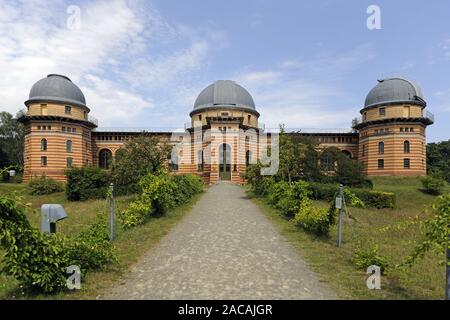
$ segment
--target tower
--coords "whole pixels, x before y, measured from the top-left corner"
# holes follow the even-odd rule
[[[66,76],[54,74],[50,74],[45,78],[40,80],[34,84],[30,91],[29,98],[25,103],[27,109],[23,111],[18,120],[25,125],[24,170],[24,180],[28,181],[34,177],[44,176],[63,181],[65,180],[64,171],[68,168],[74,166],[92,165],[92,130],[97,127],[97,121],[89,115],[90,110],[87,106],[85,98],[81,90]]]
[[[369,176],[422,176],[426,174],[426,127],[434,123],[434,116],[429,112],[425,111],[426,104],[419,86],[406,79],[397,77],[381,80],[369,93],[366,98],[364,107],[360,111],[362,117],[354,120],[353,126],[359,133],[358,159],[363,163],[365,173]]]

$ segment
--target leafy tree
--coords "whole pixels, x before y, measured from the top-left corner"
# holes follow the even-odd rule
[[[135,193],[139,191],[139,187],[138,183],[140,179],[149,173],[154,173],[164,168],[167,162],[168,155],[170,154],[171,148],[169,144],[163,141],[157,136],[149,136],[142,134],[126,142],[118,157],[116,157],[112,167],[112,180],[115,185],[115,190],[119,193],[125,194],[130,193]]]
[[[300,160],[304,159],[306,154],[307,146],[303,143],[296,141],[292,134],[286,134],[284,126],[280,126],[279,145],[279,170],[277,175],[282,180],[291,182],[294,179],[300,177],[302,173],[302,169]]]
[[[436,143],[431,143],[427,145],[427,169],[429,173],[435,173],[439,172],[446,181],[450,183],[450,140],[448,141],[444,141]]]
[[[15,119],[11,113],[5,112],[0,112],[0,165],[3,167],[7,165],[14,165],[23,166],[23,160],[24,138],[25,131],[24,130],[24,126]]]

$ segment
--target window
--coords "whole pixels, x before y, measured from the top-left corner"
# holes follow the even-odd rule
[[[384,107],[380,107],[379,110],[379,116],[385,116],[386,114],[386,108]]]
[[[248,167],[250,164],[252,160],[252,154],[250,150],[247,150],[246,155],[246,166]]]
[[[378,159],[378,169],[384,169],[384,159]]]
[[[409,132],[409,128],[405,128],[405,132]]]
[[[68,168],[72,167],[73,163],[73,159],[72,157],[68,157],[66,163]]]
[[[197,166],[198,171],[203,171],[204,169],[203,161],[204,163],[203,155],[203,151],[201,150],[199,150],[197,156],[198,165]]]
[[[362,148],[362,155],[363,157],[366,156],[366,145],[363,145]]]
[[[202,121],[202,115],[198,115],[198,120],[201,121]]]
[[[70,116],[71,113],[71,109],[72,111],[71,106],[65,106],[65,114],[69,114]]]
[[[252,123],[251,122],[251,115],[248,115],[248,124]]]
[[[84,119],[88,120],[86,119],[88,119],[87,115],[87,113],[85,110],[84,112]]]
[[[364,112],[363,116],[363,120],[366,121],[367,119],[367,112]]]
[[[220,116],[228,117],[229,115],[229,113],[228,112],[224,112],[220,114],[222,115]]]
[[[410,153],[410,142],[408,141],[404,141],[403,145],[404,153]]]
[[[99,167],[103,169],[109,169],[112,159],[112,152],[108,149],[102,149],[99,153]]]
[[[46,115],[48,114],[47,109],[47,104],[41,104],[41,115]]]
[[[37,126],[37,130],[41,130],[41,126]]]
[[[76,128],[72,128],[72,133],[76,133]]]
[[[384,154],[384,142],[379,142],[378,147],[378,153],[380,154]]]
[[[72,152],[72,140],[67,140],[66,143],[66,151],[70,153]]]
[[[47,166],[47,157],[46,156],[42,156],[41,159],[41,166]]]
[[[410,132],[414,132],[414,128],[410,128]]]
[[[403,166],[405,169],[409,169],[410,167],[410,160],[411,159],[407,158],[406,159],[405,158],[403,162]]]
[[[62,132],[66,132],[66,127],[64,126],[62,126]]]
[[[404,132],[404,128],[402,127],[400,127],[400,132]]]
[[[51,131],[52,127],[51,126],[47,126],[47,130],[50,131]]]
[[[47,141],[46,139],[42,139],[41,142],[41,151],[47,151],[47,147],[48,147]]]

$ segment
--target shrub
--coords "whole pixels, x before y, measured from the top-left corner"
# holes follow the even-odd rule
[[[67,181],[66,194],[68,201],[82,201],[94,198],[101,198],[106,196],[110,178],[108,172],[95,167],[82,167],[80,168],[72,168],[66,171]]]
[[[203,191],[203,184],[201,180],[198,176],[191,175],[181,176],[173,176],[165,172],[161,172],[157,175],[149,174],[142,178],[139,184],[142,192],[138,199],[130,204],[127,209],[118,214],[124,228],[130,228],[134,226],[142,224],[151,216],[159,216],[165,214],[169,209],[186,202],[196,194]]]
[[[66,268],[72,265],[78,265],[82,272],[98,269],[117,261],[113,253],[113,249],[108,237],[107,226],[102,219],[77,236],[71,239],[66,238],[60,235],[42,233],[31,226],[25,215],[25,207],[19,204],[22,199],[12,196],[2,195],[0,199],[0,244],[5,250],[2,272],[14,277],[26,288],[47,292],[53,292],[65,288],[67,279]]]
[[[329,215],[326,209],[314,207],[309,201],[303,201],[300,205],[300,209],[294,218],[294,222],[297,226],[302,228],[307,231],[311,232],[319,236],[328,235],[331,225]]]
[[[32,179],[28,184],[29,191],[31,195],[43,195],[50,194],[63,191],[63,184],[53,179],[43,176],[39,178]]]
[[[339,189],[339,186],[336,184],[330,184],[314,183],[310,183],[311,198],[315,200],[322,200],[331,201],[335,196]]]
[[[442,178],[435,176],[427,176],[423,178],[422,177],[421,181],[423,188],[425,192],[434,195],[438,195],[442,194],[444,188],[446,183]]]
[[[356,196],[362,200],[367,207],[373,207],[378,209],[389,208],[395,208],[395,195],[392,193],[372,190],[360,189],[350,189]]]
[[[373,265],[380,267],[380,270],[383,275],[389,266],[389,259],[386,257],[379,254],[379,249],[377,245],[375,245],[369,250],[365,250],[361,248],[357,248],[354,253],[352,260],[353,264],[360,269],[365,271],[369,267]]]
[[[108,226],[102,216],[98,216],[98,221],[69,241],[70,243],[68,250],[68,255],[71,265],[78,265],[83,273],[90,270],[104,269],[107,266],[117,262],[117,259],[113,251],[113,247],[109,239],[109,235]]]
[[[275,182],[272,177],[262,177],[256,184],[252,186],[254,193],[260,196],[264,197],[268,195]]]
[[[277,202],[273,204],[281,213],[287,217],[291,218],[299,211],[300,207],[300,203],[309,199],[310,192],[308,183],[300,180],[292,183],[288,183],[285,186],[285,183],[281,184],[283,187],[282,193],[275,197],[275,195],[271,195],[273,199],[277,198]],[[276,188],[272,191],[277,192],[280,190],[275,190]]]

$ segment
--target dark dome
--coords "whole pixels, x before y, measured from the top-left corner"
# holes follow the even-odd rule
[[[420,87],[407,79],[397,77],[395,78],[388,78],[383,80],[379,80],[379,82],[368,94],[365,101],[365,108],[371,107],[384,104],[403,103],[416,104],[426,106]]]
[[[44,102],[42,101],[65,103],[86,107],[86,101],[84,95],[78,86],[76,86],[67,76],[55,74],[49,74],[46,78],[42,79],[35,83],[31,89],[27,103],[32,102]]]
[[[234,107],[252,110],[252,111],[256,111],[253,98],[247,90],[233,81],[229,80],[219,80],[205,88],[199,95],[196,100],[194,106],[194,111],[201,109],[219,107]]]

